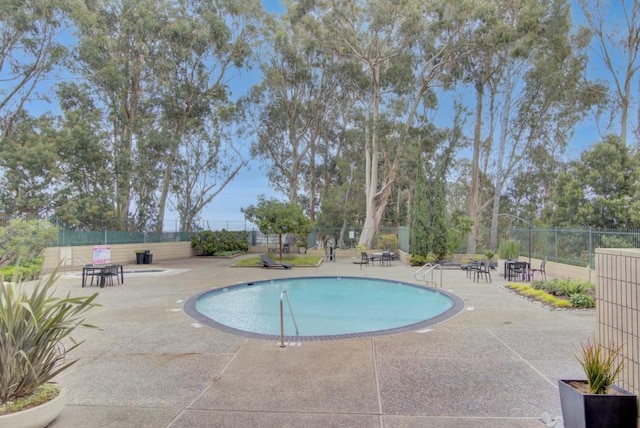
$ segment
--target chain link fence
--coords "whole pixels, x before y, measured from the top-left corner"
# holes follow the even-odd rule
[[[545,259],[561,263],[585,267],[593,267],[595,248],[640,248],[640,230],[598,229],[588,227],[566,228],[511,227],[501,232],[501,239],[513,239],[520,242],[520,256]],[[196,231],[144,232],[122,231],[77,231],[61,228],[57,241],[52,244],[59,247],[68,246],[165,242],[188,241],[200,230],[212,230],[247,231],[249,246],[273,246],[278,244],[278,235],[263,235],[253,224],[243,221],[201,221]],[[325,241],[341,248],[356,248],[362,233],[362,228],[359,224],[320,232],[314,230],[306,239],[304,243],[309,248],[323,245]],[[409,253],[410,228],[406,226],[381,228],[377,235],[391,234],[397,236],[399,249]],[[289,234],[283,241],[293,245],[298,237]],[[464,247],[459,250],[464,253]]]
[[[507,239],[513,239],[520,242],[520,255],[526,257],[530,256],[539,259],[547,259],[555,262],[584,267],[594,268],[594,254],[596,248],[640,248],[640,230],[632,229],[627,230],[613,229],[579,228],[530,228],[509,228],[506,233]]]

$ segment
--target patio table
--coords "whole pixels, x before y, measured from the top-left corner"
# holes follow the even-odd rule
[[[85,287],[88,278],[91,277],[91,285],[93,285],[93,277],[99,277],[97,286],[98,284],[102,289],[105,284],[105,280],[106,276],[110,274],[110,271],[114,268],[116,268],[116,276],[119,277],[119,283],[124,283],[123,265],[121,264],[97,265],[89,264],[83,267],[82,278],[82,287]]]

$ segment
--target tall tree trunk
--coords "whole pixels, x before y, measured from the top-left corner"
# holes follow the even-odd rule
[[[504,183],[505,173],[503,166],[507,143],[507,139],[510,121],[512,87],[510,74],[506,74],[506,85],[507,90],[505,94],[505,99],[501,119],[500,141],[499,145],[498,156],[496,167],[492,213],[491,226],[490,249],[495,253],[498,248],[498,219],[500,207],[500,199]]]
[[[471,178],[471,191],[469,207],[469,216],[474,223],[470,234],[468,238],[467,253],[473,254],[476,252],[477,240],[479,233],[480,219],[480,171],[479,164],[481,148],[481,138],[483,107],[483,103],[484,83],[476,83],[476,109],[474,133],[473,146],[473,152]]]
[[[376,210],[376,200],[378,181],[378,149],[377,126],[379,114],[380,97],[379,74],[379,65],[372,66],[373,82],[372,109],[371,121],[367,120],[366,127],[367,132],[365,144],[365,194],[366,204],[365,219],[361,236],[359,242],[369,248],[371,244],[379,225],[381,214],[377,215]]]

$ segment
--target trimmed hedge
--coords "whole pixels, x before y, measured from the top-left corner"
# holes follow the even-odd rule
[[[224,230],[218,231],[204,231],[192,236],[191,241],[192,248],[196,249],[199,255],[206,256],[213,256],[235,252],[240,253],[248,252],[248,231],[228,231]]]

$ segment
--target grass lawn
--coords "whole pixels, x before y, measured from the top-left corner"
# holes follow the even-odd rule
[[[291,264],[294,266],[306,267],[310,267],[316,266],[323,257],[312,255],[299,255],[283,254],[282,260],[280,260],[278,255],[268,255],[272,260],[277,263],[283,262]],[[238,261],[234,266],[241,267],[262,267],[262,261],[259,255],[254,257],[248,257]]]

